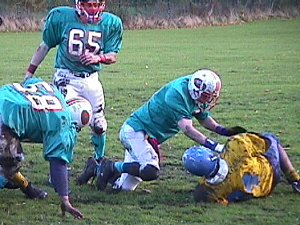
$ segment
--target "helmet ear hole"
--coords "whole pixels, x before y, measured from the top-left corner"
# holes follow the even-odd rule
[[[67,100],[68,108],[69,109],[71,113],[72,119],[77,125],[80,128],[82,128],[86,126],[89,126],[92,118],[93,113],[91,104],[90,103],[90,102],[85,99],[81,97],[77,97],[75,98],[74,98]]]

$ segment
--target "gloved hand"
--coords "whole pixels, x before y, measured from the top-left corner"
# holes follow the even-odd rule
[[[223,136],[229,136],[227,137],[232,136],[240,133],[244,133],[248,131],[244,128],[240,126],[235,126],[230,128],[226,128],[222,126],[218,126],[218,128],[217,126],[215,132]]]
[[[229,133],[228,137],[229,136],[235,135],[241,133],[246,133],[247,131],[246,129],[240,126],[233,126],[235,127],[228,128],[228,135]]]
[[[212,140],[208,138],[207,138],[204,144],[204,146],[218,153],[223,153],[225,149],[224,147],[226,146],[223,144],[219,144],[219,143]]]

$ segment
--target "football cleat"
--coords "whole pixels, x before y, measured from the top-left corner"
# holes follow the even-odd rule
[[[291,182],[293,183],[291,184],[294,191],[296,193],[300,194],[300,180],[298,181]]]
[[[97,160],[93,157],[89,157],[87,161],[84,169],[82,173],[77,179],[77,184],[80,185],[87,184],[89,180],[93,177],[93,179],[96,175],[96,169],[99,164]]]
[[[48,193],[37,187],[36,187],[30,183],[29,184],[25,189],[21,188],[21,190],[26,196],[27,197],[31,199],[46,199],[48,197]]]
[[[115,175],[116,171],[114,164],[114,162],[110,160],[102,160],[100,164],[97,169],[97,178],[96,185],[97,189],[101,191],[105,190],[110,179]]]

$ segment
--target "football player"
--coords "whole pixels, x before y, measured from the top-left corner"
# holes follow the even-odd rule
[[[181,77],[171,82],[164,86],[157,92],[142,106],[127,119],[120,130],[120,139],[125,148],[125,157],[123,162],[118,162],[114,163],[109,160],[101,162],[98,171],[97,181],[96,185],[99,190],[105,190],[108,180],[115,174],[122,173],[121,177],[114,183],[113,187],[119,190],[132,191],[143,181],[148,181],[157,179],[159,175],[159,151],[158,146],[174,136],[181,131],[189,138],[198,143],[220,153],[223,149],[223,145],[207,137],[194,127],[192,120],[195,117],[203,127],[220,135],[229,136],[246,131],[241,127],[227,128],[221,125],[212,118],[210,111],[216,104],[219,98],[222,85],[219,75],[214,71],[207,69],[201,69],[192,74]]]
[[[19,171],[24,159],[24,154],[21,142],[42,143],[44,159],[48,161],[50,165],[50,172],[53,185],[55,190],[59,195],[61,199],[61,207],[63,214],[67,212],[79,219],[83,219],[83,215],[79,210],[72,206],[69,200],[69,188],[67,172],[67,164],[71,163],[73,159],[74,149],[77,139],[77,133],[83,127],[89,125],[92,117],[92,107],[88,101],[82,98],[71,99],[67,104],[65,99],[59,90],[54,85],[49,84],[38,78],[32,78],[26,80],[23,84],[15,83],[3,86],[0,91],[0,163],[2,170],[1,172],[7,180],[11,180],[16,183],[22,182]]]
[[[54,83],[64,95],[67,100],[77,96],[81,96],[88,100],[92,105],[93,109],[93,116],[91,124],[92,133],[92,142],[95,148],[95,156],[88,159],[82,174],[77,178],[78,184],[86,184],[90,178],[94,176],[94,170],[105,154],[106,135],[107,123],[104,113],[105,103],[102,85],[100,81],[98,72],[102,70],[103,64],[107,65],[116,63],[118,54],[121,48],[122,44],[123,27],[121,19],[117,16],[104,11],[105,7],[105,0],[76,0],[76,7],[58,7],[51,10],[47,17],[43,33],[43,40],[33,57],[26,73],[25,79],[32,77],[38,67],[52,48],[58,46],[55,63],[56,72],[54,74],[53,79]]]
[[[262,134],[250,133],[245,133],[233,136],[226,142],[224,153],[219,155],[202,146],[189,148],[183,155],[183,162],[186,169],[193,174],[202,177],[194,192],[194,197],[196,201],[213,202],[217,202],[226,205],[231,202],[245,201],[249,199],[269,196],[275,187],[279,182],[281,178],[281,173],[283,173],[295,192],[300,194],[300,176],[294,168],[286,152],[280,143],[279,139],[272,134],[266,133]]]

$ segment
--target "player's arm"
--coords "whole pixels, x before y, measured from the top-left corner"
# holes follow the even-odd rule
[[[193,123],[191,119],[183,118],[178,122],[178,125],[182,132],[191,139],[198,143],[202,145],[204,144],[207,138],[206,136],[196,129],[193,125]]]
[[[116,63],[117,59],[117,53],[113,52],[108,53],[99,55],[96,55],[92,53],[87,53],[81,56],[80,58],[81,62],[85,65],[98,64],[100,63],[108,65],[111,64]]]
[[[43,60],[44,60],[50,49],[46,43],[42,42],[39,46],[37,50],[33,56],[31,60],[30,64],[28,68],[25,76],[25,80],[32,77],[34,74],[36,70]]]
[[[222,152],[224,147],[224,145],[218,143],[208,138],[193,126],[193,124],[192,119],[182,118],[183,119],[179,120],[178,125],[182,132],[191,139],[200,144],[214,151],[218,152]]]
[[[203,120],[199,120],[202,126],[211,131],[223,136],[227,136],[227,137],[235,135],[240,133],[244,133],[248,131],[244,128],[240,126],[238,126],[227,128],[220,124],[210,116],[208,116]]]
[[[57,158],[52,158],[48,161],[50,161],[50,170],[51,180],[53,184],[55,190],[59,195],[61,199],[61,208],[63,216],[65,215],[65,212],[67,212],[74,216],[75,218],[80,219],[80,220],[84,218],[83,214],[70,203],[69,196],[69,188],[67,170],[67,163],[64,161]]]

